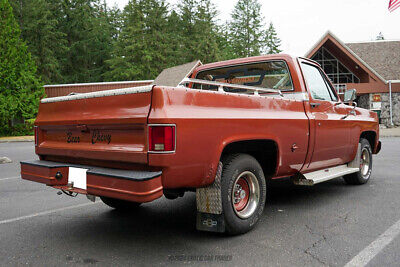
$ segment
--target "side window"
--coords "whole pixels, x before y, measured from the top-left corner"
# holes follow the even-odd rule
[[[336,93],[336,89],[333,88],[329,82],[327,77],[326,76],[322,74],[325,82],[328,88],[330,94],[333,101],[338,101],[338,99],[335,93],[334,94],[334,90]]]
[[[318,100],[325,100],[329,101],[336,100],[336,98],[330,90],[324,78],[318,68],[309,64],[303,63],[302,64],[302,68],[304,76],[309,88],[312,98]]]

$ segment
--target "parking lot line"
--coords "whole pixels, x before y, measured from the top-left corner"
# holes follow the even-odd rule
[[[12,177],[4,178],[0,178],[0,181],[8,180],[12,180],[22,178],[19,176],[17,177]]]
[[[344,267],[356,267],[365,266],[377,255],[389,244],[400,234],[400,220],[399,220],[382,234],[379,237],[363,250],[349,262]]]
[[[102,202],[95,202],[97,203],[90,202],[88,203],[80,204],[78,205],[61,208],[42,212],[36,213],[29,215],[19,217],[11,219],[0,221],[0,225],[23,220],[39,216],[47,215],[49,214],[67,210],[83,207],[98,204]]]

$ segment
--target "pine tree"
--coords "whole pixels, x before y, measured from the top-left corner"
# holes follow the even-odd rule
[[[24,40],[28,45],[28,49],[38,67],[37,72],[45,83],[58,82],[62,80],[61,73],[61,68],[58,56],[66,48],[65,45],[64,34],[58,30],[57,26],[58,22],[53,12],[55,8],[46,0],[14,0],[11,2],[14,9],[14,13],[19,22],[22,32],[22,36]]]
[[[216,21],[217,14],[215,6],[211,2],[210,0],[200,0],[196,1],[192,0],[181,0],[178,4],[178,10],[181,20],[182,41],[184,44],[182,52],[184,60],[184,62],[187,62],[199,59],[204,63],[217,61],[221,58],[218,43],[218,27]]]
[[[283,51],[279,49],[279,48],[281,44],[281,40],[278,37],[274,26],[272,22],[271,22],[267,31],[266,30],[265,41],[265,48],[264,52],[267,54],[277,54]]]
[[[0,134],[10,134],[11,130],[11,121],[14,119],[31,119],[35,117],[37,110],[40,97],[44,94],[40,81],[36,76],[36,68],[26,45],[20,38],[21,32],[12,12],[12,8],[7,0],[0,0],[0,16],[1,20],[0,29]]]
[[[114,43],[117,39],[119,35],[122,24],[121,16],[121,12],[116,5],[114,7],[105,9],[107,10],[107,16],[108,27],[110,27],[111,37],[111,38]],[[104,0],[104,3],[106,3],[106,0]]]
[[[182,58],[182,63],[187,62],[194,61],[192,60],[198,59],[193,55],[195,47],[195,43],[197,42],[197,33],[198,29],[196,27],[196,20],[195,16],[197,12],[197,5],[195,0],[180,0],[177,5],[177,9],[180,19],[180,33],[182,46],[179,52]]]
[[[90,73],[91,81],[97,82],[99,81],[103,81],[104,74],[108,71],[108,67],[105,61],[111,59],[112,47],[118,34],[116,29],[118,21],[118,11],[114,9],[115,10],[110,10],[107,5],[105,0],[97,0],[92,2],[93,12],[92,22],[91,24],[92,30],[92,49],[93,49],[90,53],[92,63],[92,67],[90,69]]]
[[[105,75],[107,80],[129,80],[154,79],[162,69],[168,66],[168,58],[167,54],[170,40],[168,40],[167,29],[168,22],[167,18],[168,14],[168,7],[164,0],[130,0],[122,13],[122,19],[123,23],[118,40],[112,52],[113,56],[108,62],[110,69]]]
[[[194,39],[196,41],[193,53],[194,55],[194,59],[200,59],[204,63],[219,61],[220,57],[220,53],[217,41],[217,28],[216,21],[217,13],[215,5],[212,4],[210,0],[199,0],[197,6],[197,11],[195,15],[195,27],[197,35]]]
[[[166,35],[166,39],[170,41],[166,48],[166,52],[168,67],[182,64],[188,62],[186,58],[186,54],[187,49],[185,41],[186,36],[184,35],[181,17],[173,8],[167,18]]]
[[[68,1],[63,1],[61,7],[61,15],[59,19],[60,25],[60,30],[66,35],[67,45],[67,53],[63,55],[63,68],[62,73],[64,78],[63,82],[68,83],[85,82],[98,81],[101,79],[98,75],[97,69],[98,67],[97,61],[103,47],[99,46],[99,41],[102,36],[98,36],[100,25],[95,15],[96,11],[95,6],[93,6],[91,0],[72,0]]]
[[[235,54],[233,47],[234,41],[231,41],[230,33],[229,30],[229,26],[231,26],[227,23],[225,23],[217,26],[217,36],[216,38],[220,53],[219,57],[222,61],[223,60],[233,59],[237,57]]]
[[[236,57],[247,57],[260,55],[263,49],[264,29],[264,19],[261,13],[261,4],[256,0],[238,0],[231,14],[232,19],[230,23],[230,42]]]

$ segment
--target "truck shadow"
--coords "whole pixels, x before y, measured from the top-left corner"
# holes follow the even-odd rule
[[[323,183],[312,186],[297,186],[291,183],[289,179],[281,179],[269,182],[267,190],[267,205],[286,205],[291,204],[295,205],[300,202],[305,203],[309,201],[313,201],[312,204],[315,205],[315,199],[321,198],[334,197],[336,198],[341,196],[341,194],[347,194],[349,189],[354,186],[347,186],[342,178],[337,178]]]
[[[150,258],[158,262],[168,262],[171,255],[210,255],[221,254],[232,255],[233,251],[238,252],[238,248],[232,245],[238,243],[254,244],[254,240],[266,240],[275,238],[270,232],[279,232],[279,222],[284,222],[295,224],[299,212],[312,214],[317,205],[333,205],[344,195],[352,194],[354,187],[345,185],[341,179],[336,179],[323,184],[312,187],[302,187],[294,186],[288,180],[274,181],[269,184],[269,188],[266,208],[259,224],[254,230],[244,235],[232,237],[214,233],[199,232],[195,230],[196,214],[195,193],[188,193],[182,198],[172,201],[162,198],[149,204],[144,204],[136,210],[128,212],[118,212],[101,204],[85,218],[69,218],[68,222],[61,222],[51,224],[51,232],[63,233],[63,243],[77,254],[81,253],[74,248],[82,246],[90,246],[89,250],[104,256],[96,259],[101,263],[108,256],[112,257],[116,253],[125,260],[139,259],[144,260]],[[283,208],[284,214],[278,211]],[[304,225],[298,225],[295,227],[304,227]],[[325,210],[325,206],[319,208]],[[80,216],[77,214],[69,216]]]
[[[168,239],[172,236],[182,236],[220,238],[225,235],[211,233],[197,232],[195,228],[196,218],[196,202],[194,193],[186,193],[184,197],[172,201],[162,198],[151,203],[144,204],[137,209],[126,212],[120,212],[112,209],[106,210],[106,208],[90,226],[91,230],[95,228],[104,235],[135,238],[142,237],[150,238],[155,236],[159,240],[164,238]],[[279,209],[280,207],[291,208],[295,208],[301,204],[302,209],[309,207],[314,209],[323,198],[326,201],[335,201],[344,194],[349,194],[350,186],[345,185],[341,179],[337,179],[312,187],[305,187],[292,185],[289,180],[273,181],[268,186],[267,200],[264,212],[263,217],[268,217],[271,221],[276,214],[269,211]]]

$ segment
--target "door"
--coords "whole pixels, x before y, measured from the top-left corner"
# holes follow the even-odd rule
[[[315,121],[314,133],[314,142],[314,148],[312,152],[312,156],[309,164],[307,170],[314,170],[333,166],[343,164],[349,161],[348,156],[349,152],[350,136],[349,126],[343,118],[348,112],[347,106],[340,102],[335,92],[324,73],[317,65],[310,63],[302,62],[301,67],[310,96],[310,119]]]

